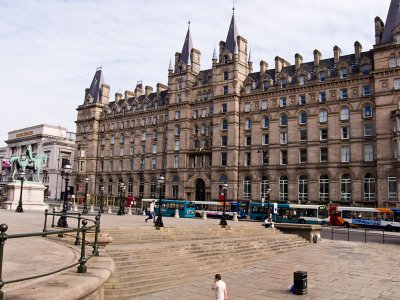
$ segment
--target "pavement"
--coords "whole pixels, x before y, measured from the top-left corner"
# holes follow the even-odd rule
[[[398,245],[323,240],[319,243],[313,244],[280,254],[274,255],[267,260],[244,267],[238,267],[235,271],[221,274],[223,279],[227,284],[229,300],[262,299],[400,299],[400,261]],[[3,272],[2,279],[6,281],[19,277],[23,270],[23,275],[35,275],[67,264],[75,258],[76,253],[70,248],[63,244],[57,243],[49,239],[37,237],[14,240],[7,240],[5,244]],[[191,283],[159,292],[135,298],[153,300],[163,299],[167,300],[192,299],[215,299],[214,292],[210,289],[214,278],[200,278]],[[44,214],[40,212],[29,212],[19,213],[0,209],[0,222],[9,225],[8,234],[27,232],[40,232],[43,228]],[[145,216],[133,215],[118,216],[114,214],[104,214],[101,219],[102,232],[106,231],[108,227],[123,227],[152,226],[151,222],[144,224]],[[219,223],[219,220],[213,219],[208,220],[163,218],[165,227],[188,226],[205,226]],[[293,283],[293,275],[295,271],[306,271],[308,287],[306,295],[294,295],[289,292],[290,288]],[[2,288],[7,296],[8,285]],[[237,223],[227,221],[234,227]],[[62,252],[63,260],[59,259]]]

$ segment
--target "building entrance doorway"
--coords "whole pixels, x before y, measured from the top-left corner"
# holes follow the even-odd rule
[[[204,180],[200,179],[198,179],[196,183],[196,190],[195,201],[205,201],[205,184]]]

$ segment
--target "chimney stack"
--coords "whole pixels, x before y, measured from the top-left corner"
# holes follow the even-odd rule
[[[145,94],[147,97],[153,92],[153,88],[151,86],[147,86],[146,84],[145,89]]]
[[[303,61],[303,57],[300,54],[296,53],[295,56],[295,69],[297,72],[300,68]]]
[[[333,49],[334,53],[334,62],[335,66],[339,63],[341,52],[341,50],[336,44]]]
[[[317,67],[319,66],[319,63],[321,58],[321,54],[316,48],[313,53],[314,55],[314,66]]]
[[[262,76],[268,69],[268,63],[262,60],[260,62],[260,76]]]

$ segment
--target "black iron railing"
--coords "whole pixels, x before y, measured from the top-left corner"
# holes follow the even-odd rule
[[[52,213],[50,214],[46,208],[45,213],[44,227],[42,232],[24,233],[7,235],[8,226],[5,224],[0,224],[0,300],[4,300],[4,294],[1,288],[7,284],[34,279],[51,275],[71,268],[77,266],[77,273],[87,273],[87,261],[95,256],[99,256],[98,239],[98,235],[100,231],[100,213],[96,215],[86,215],[82,218],[81,213],[70,213],[56,212],[54,208]],[[47,272],[42,274],[10,280],[3,280],[2,276],[3,258],[5,244],[8,239],[12,239],[32,237],[38,236],[45,237],[52,235],[64,236],[70,234],[75,235],[75,245],[80,245],[80,258],[76,261],[64,267]],[[55,217],[65,217],[77,220],[77,228],[66,228],[57,230],[53,229],[55,226]],[[93,243],[87,240],[87,233],[94,233]],[[86,245],[90,245],[93,249],[90,255],[86,255]],[[47,227],[49,215],[52,218],[51,230]],[[93,224],[88,226],[89,222]]]
[[[361,228],[349,228],[331,227],[330,238],[332,240],[340,240],[356,242],[364,242],[364,243],[368,242],[396,244],[400,244],[400,234],[392,232],[388,232],[383,229]]]

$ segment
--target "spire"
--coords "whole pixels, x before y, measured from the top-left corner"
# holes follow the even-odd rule
[[[234,53],[235,49],[236,39],[237,41],[238,32],[236,27],[234,11],[235,9],[233,6],[233,12],[231,21],[228,33],[226,40],[226,44],[225,48],[231,52],[232,53]]]
[[[172,61],[170,58],[168,71],[172,71],[173,70]]]
[[[183,61],[186,65],[191,64],[190,58],[190,54],[193,47],[192,42],[190,31],[190,20],[188,23],[188,28],[184,44],[182,49],[181,56],[181,61]]]
[[[391,0],[391,2],[385,25],[384,30],[382,37],[381,43],[388,43],[392,42],[392,32],[400,23],[400,0]]]
[[[251,55],[251,46],[250,48],[248,57],[248,61],[249,63],[252,62]]]
[[[218,59],[215,46],[214,44],[213,58],[211,59],[216,60]]]
[[[91,84],[88,92],[88,96],[89,96],[93,99],[93,103],[96,103],[101,102],[100,97],[101,96],[100,93],[101,86],[104,84],[104,80],[103,76],[102,69],[101,67],[97,68],[97,69]]]

